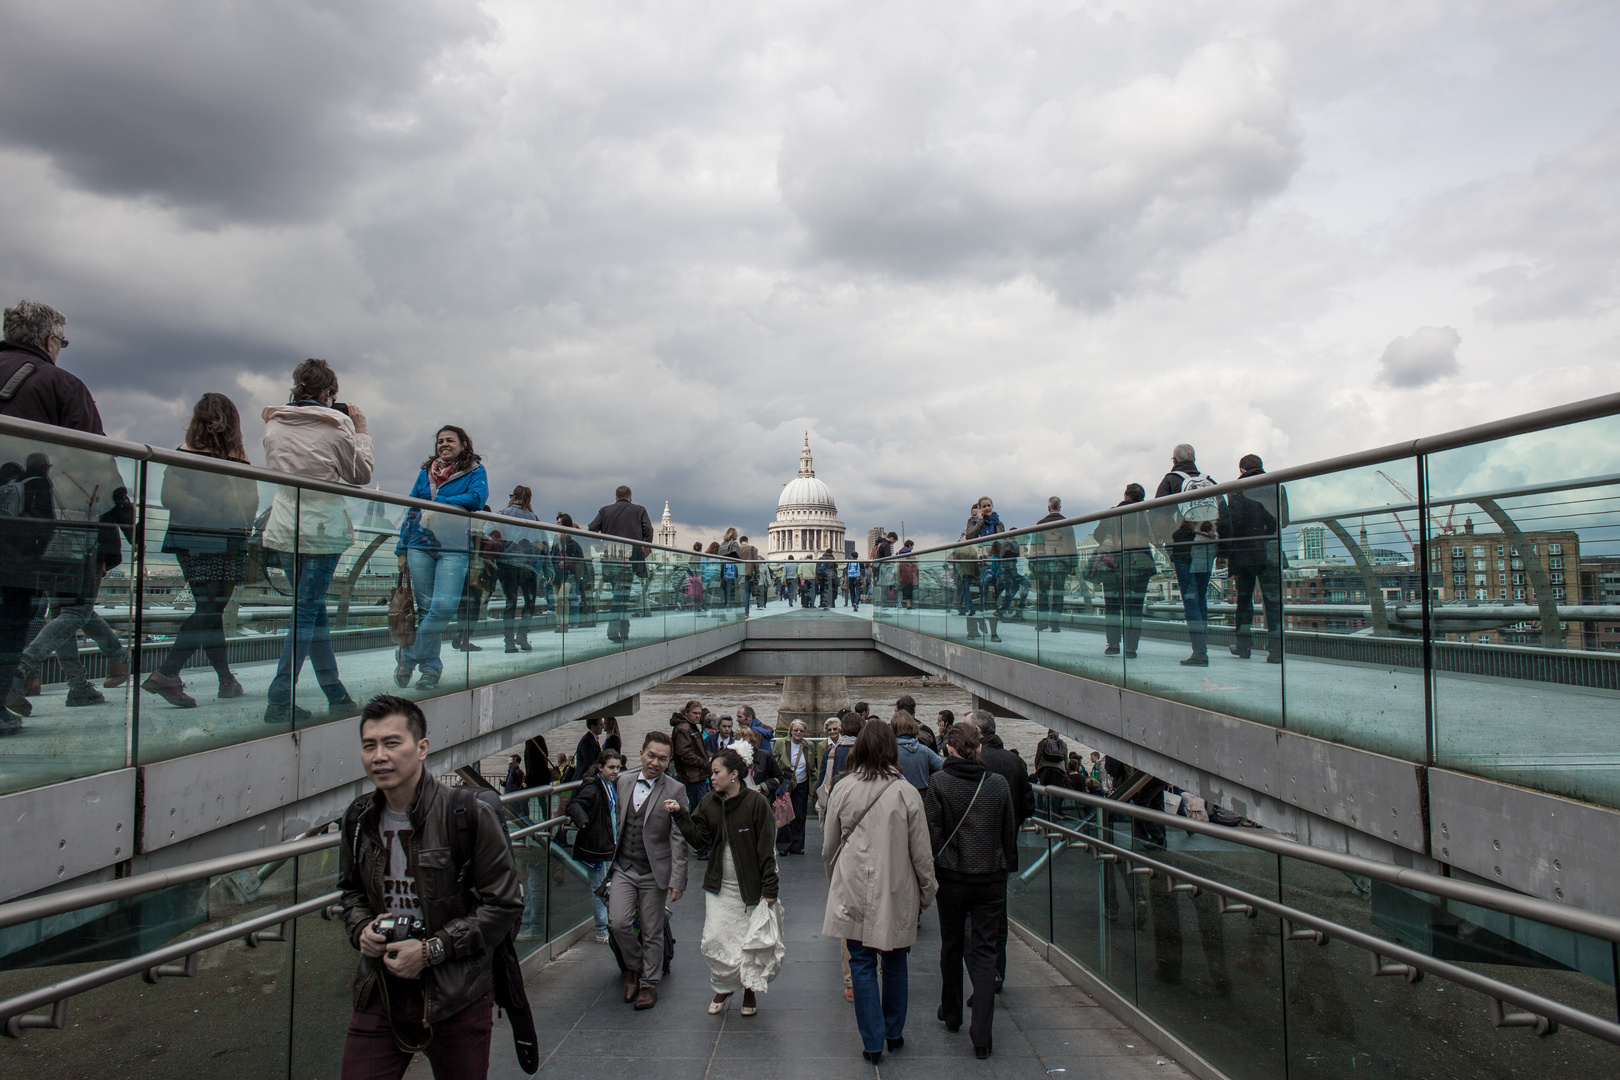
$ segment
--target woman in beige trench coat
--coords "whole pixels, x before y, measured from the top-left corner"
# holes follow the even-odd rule
[[[903,1046],[908,984],[907,955],[917,936],[917,912],[930,906],[937,890],[928,827],[920,795],[899,773],[897,741],[888,723],[867,722],[858,735],[847,762],[847,771],[832,788],[825,820],[823,858],[830,880],[823,934],[844,940],[849,952],[856,1016],[866,1060],[878,1064],[886,1047],[890,1052]]]

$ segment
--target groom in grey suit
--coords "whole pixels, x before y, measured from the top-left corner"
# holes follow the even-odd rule
[[[615,856],[611,868],[609,903],[609,927],[627,968],[624,978],[625,1002],[633,1002],[637,1010],[653,1008],[657,1002],[657,985],[661,979],[666,927],[666,903],[679,900],[687,884],[687,844],[663,803],[671,798],[687,809],[686,788],[665,773],[673,753],[669,734],[654,729],[644,740],[639,774],[621,773],[615,784],[619,822]],[[640,937],[633,927],[639,916]]]

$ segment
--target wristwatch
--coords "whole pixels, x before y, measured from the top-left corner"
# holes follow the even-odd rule
[[[443,943],[439,937],[435,936],[426,939],[424,943],[426,949],[427,963],[431,966],[436,966],[444,960],[446,955]]]

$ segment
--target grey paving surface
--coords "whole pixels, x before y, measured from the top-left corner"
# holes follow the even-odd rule
[[[1002,1078],[1183,1078],[1190,1075],[1061,976],[1015,937],[1010,944],[1008,976],[995,1018],[995,1052],[987,1062],[975,1059],[966,1031],[949,1035],[934,1017],[940,986],[937,919],[930,910],[910,959],[910,997],[905,1046],[875,1067],[862,1060],[853,1011],[843,998],[838,943],[820,936],[827,885],[818,857],[819,833],[812,825],[811,854],[782,858],[782,900],[788,916],[789,949],[782,973],[761,1000],[758,1016],[742,1018],[739,998],[720,1016],[705,1013],[712,993],[698,948],[703,912],[702,896],[695,890],[675,905],[676,956],[655,1009],[638,1013],[622,1001],[620,978],[609,948],[587,938],[538,973],[529,986],[545,1056],[537,1076],[650,1080],[727,1080],[744,1077],[789,1080],[855,1077]],[[498,1021],[490,1076],[496,1080],[520,1079],[505,1024]],[[409,1076],[415,1080],[431,1075],[419,1059]]]

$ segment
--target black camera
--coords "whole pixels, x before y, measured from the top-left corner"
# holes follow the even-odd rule
[[[409,914],[390,913],[377,918],[371,926],[373,932],[391,944],[413,939],[422,940],[429,936],[427,928],[423,921]]]

